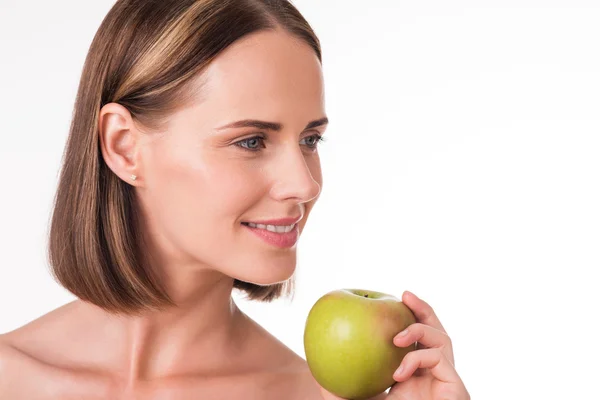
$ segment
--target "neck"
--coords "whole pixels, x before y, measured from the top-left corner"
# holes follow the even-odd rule
[[[232,349],[238,348],[241,341],[241,325],[245,320],[245,316],[238,308],[231,297],[233,285],[233,279],[214,270],[194,270],[190,268],[178,268],[179,271],[190,271],[165,277],[167,291],[177,306],[166,310],[147,312],[138,316],[113,316],[109,317],[118,333],[119,341],[118,369],[121,376],[126,376],[129,385],[141,380],[147,380],[183,374],[205,369],[212,371],[231,357]]]

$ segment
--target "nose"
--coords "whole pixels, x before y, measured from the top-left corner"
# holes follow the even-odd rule
[[[301,203],[305,203],[314,199],[320,194],[321,188],[320,166],[318,159],[311,159],[312,155],[309,155],[309,160],[307,164],[307,157],[296,144],[296,147],[281,153],[273,167],[273,172],[274,182],[270,191],[270,195],[277,200],[282,201],[292,199]],[[319,181],[315,180],[313,174],[317,175]]]

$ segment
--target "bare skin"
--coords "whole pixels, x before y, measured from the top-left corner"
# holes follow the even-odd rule
[[[234,278],[263,285],[285,281],[293,274],[296,264],[296,246],[280,249],[253,235],[241,222],[300,216],[298,224],[301,233],[321,190],[322,180],[318,151],[312,147],[314,136],[324,134],[325,125],[306,129],[307,123],[325,117],[322,72],[317,57],[308,45],[280,31],[254,34],[236,42],[214,60],[202,78],[207,84],[190,105],[172,114],[165,132],[150,133],[138,126],[127,109],[116,102],[103,106],[99,119],[99,133],[102,156],[113,172],[134,187],[141,206],[148,254],[177,307],[138,316],[112,315],[93,305],[78,300],[57,309],[20,328],[0,336],[0,398],[36,400],[49,399],[142,399],[146,400],[197,399],[321,399],[320,391],[302,359],[238,309],[230,297]],[[251,118],[283,124],[279,132],[250,128],[216,129],[234,121]],[[262,135],[262,143],[248,139]]]
[[[187,355],[174,365],[169,375],[145,379],[128,377],[133,360],[130,355],[134,348],[146,348],[145,343],[133,343],[139,336],[132,334],[129,341],[120,339],[126,333],[117,321],[96,307],[77,300],[55,310],[15,331],[0,336],[0,398],[37,400],[56,399],[129,399],[152,400],[185,399],[321,399],[318,389],[303,360],[239,310],[235,313],[239,322],[232,336],[238,343],[230,347],[226,357],[219,358],[203,349],[201,343],[186,347]],[[147,348],[144,357],[151,357],[150,353],[161,354],[155,349]]]

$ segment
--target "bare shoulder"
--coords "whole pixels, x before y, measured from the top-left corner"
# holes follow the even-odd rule
[[[253,347],[258,352],[251,356],[254,362],[259,359],[263,362],[264,378],[262,386],[269,399],[306,400],[322,400],[319,388],[311,373],[305,360],[278,339],[252,320],[254,333],[258,336],[253,341]]]
[[[0,336],[0,394],[4,394],[2,389],[6,389],[6,387],[10,377],[10,373],[19,362],[23,362],[23,355],[11,346],[8,342],[4,334]]]
[[[319,388],[306,363],[303,359],[303,364],[297,371],[295,375],[294,383],[290,386],[290,390],[287,394],[287,398],[295,400],[322,400],[322,397]]]
[[[6,334],[0,336],[0,398],[24,398],[24,396],[29,396],[26,398],[38,398],[32,391],[31,385],[26,383],[36,381],[36,386],[40,385],[44,386],[44,380],[55,380],[59,377],[55,370],[19,349],[13,345]]]
[[[33,320],[18,328],[0,335],[0,360],[5,359],[0,365],[5,364],[8,362],[16,362],[30,364],[43,360],[44,349],[56,347],[58,337],[64,341],[64,327],[60,326],[61,316],[66,310],[70,308],[70,303],[49,312]]]
[[[54,362],[54,352],[64,351],[65,345],[68,341],[64,333],[66,329],[60,318],[70,306],[65,305],[42,316],[17,329],[0,335],[0,399],[6,398],[40,400],[61,398],[66,399],[73,398],[72,382],[76,379],[85,382],[90,380],[86,376]],[[104,393],[99,387],[98,392]],[[35,385],[30,384],[35,381]]]
[[[7,333],[0,334],[0,387],[5,387],[12,375],[15,370],[20,370],[21,373],[26,372],[30,369],[38,366],[38,363],[36,359],[20,349],[19,348],[14,339],[19,337],[21,330],[27,330],[23,327]]]
[[[288,400],[323,400],[318,387],[304,360],[294,354],[299,359],[294,361],[290,364],[279,368],[271,374],[270,374],[265,387],[265,392],[269,394],[269,398],[278,399],[284,398]]]

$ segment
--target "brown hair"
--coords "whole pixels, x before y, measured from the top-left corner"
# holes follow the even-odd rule
[[[160,129],[168,115],[191,99],[193,78],[234,41],[254,32],[281,29],[311,45],[321,63],[320,43],[312,29],[296,8],[287,0],[119,0],[104,18],[90,46],[81,75],[52,214],[48,245],[48,259],[53,277],[64,287],[78,297],[111,312],[137,313],[146,309],[160,309],[173,303],[143,257],[143,240],[136,228],[140,222],[134,189],[114,174],[104,161],[99,147],[98,118],[101,109],[106,103],[116,102],[127,108],[135,119],[149,129]],[[250,300],[268,301],[293,292],[293,277],[284,282],[267,286],[262,286],[235,280],[234,287],[246,293]]]

